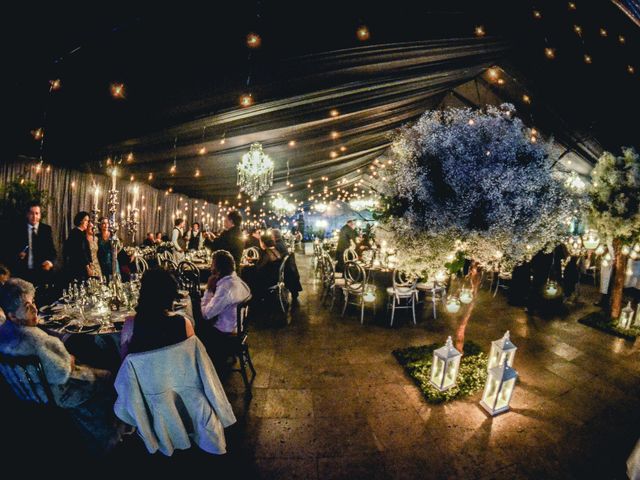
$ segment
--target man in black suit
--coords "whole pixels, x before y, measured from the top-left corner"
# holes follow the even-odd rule
[[[242,237],[242,232],[240,228],[242,220],[241,214],[238,211],[234,210],[228,213],[224,219],[224,231],[220,236],[212,240],[206,238],[204,245],[212,251],[223,250],[230,252],[236,262],[236,266],[240,265],[241,260],[244,247],[244,241]]]
[[[53,274],[53,268],[56,257],[56,252],[52,236],[52,231],[50,226],[41,222],[41,207],[38,203],[34,202],[28,205],[26,213],[26,222],[20,225],[14,233],[8,260],[9,265],[11,265],[14,276],[26,279],[35,285],[40,285],[51,282]]]

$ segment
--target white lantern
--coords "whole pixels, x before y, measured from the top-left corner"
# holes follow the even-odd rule
[[[591,250],[595,249],[599,246],[600,241],[596,232],[589,230],[583,238],[583,244],[586,249]]]
[[[450,313],[456,313],[460,310],[461,306],[460,300],[459,300],[457,296],[453,295],[447,298],[445,309]]]
[[[471,289],[471,288],[466,287],[461,289],[459,298],[460,302],[464,304],[468,304],[472,302],[473,298],[473,293]]]
[[[605,251],[604,247],[601,243],[595,250],[596,255],[602,255]]]
[[[639,302],[636,309],[634,326],[638,327],[639,325],[640,327],[640,302]]]
[[[507,360],[503,364],[493,368],[489,371],[482,398],[480,404],[490,415],[494,416],[509,410],[509,405],[518,375],[517,372],[508,365]]]
[[[491,370],[491,369],[501,365],[506,361],[510,368],[512,367],[517,348],[510,340],[510,333],[508,330],[501,339],[492,341],[487,370]]]
[[[618,320],[618,326],[621,328],[626,329],[630,328],[633,322],[634,312],[631,306],[631,302],[629,301],[626,307],[622,309],[620,316]]]
[[[621,251],[622,255],[629,255],[631,248],[629,246],[625,245],[621,248]]]
[[[461,353],[453,347],[451,336],[448,336],[445,346],[435,350],[433,353],[433,361],[431,369],[430,382],[435,388],[442,392],[447,390],[455,386],[461,357]]]
[[[544,290],[544,295],[549,298],[552,298],[556,296],[558,292],[558,286],[556,282],[548,280],[546,283]]]

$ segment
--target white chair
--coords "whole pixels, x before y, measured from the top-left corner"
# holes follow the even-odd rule
[[[358,261],[358,256],[356,251],[352,248],[349,248],[343,252],[343,259],[345,264],[348,262],[354,262]]]
[[[260,256],[260,254],[259,250],[255,247],[250,247],[248,248],[243,250],[241,261],[243,264],[255,262],[255,261],[259,260]]]
[[[322,276],[323,292],[321,297],[323,301],[329,296],[331,296],[331,300],[330,311],[333,307],[337,291],[342,289],[345,284],[345,280],[342,278],[336,278],[335,267],[333,261],[327,254],[322,257]]]
[[[446,286],[437,282],[434,280],[428,280],[425,282],[418,282],[416,286],[416,292],[424,292],[425,296],[425,301],[431,301],[432,307],[433,318],[437,319],[437,302],[445,302],[446,296]]]
[[[396,309],[412,309],[413,324],[416,325],[415,306],[417,295],[417,277],[412,278],[405,273],[397,269],[393,271],[392,278],[393,286],[387,288],[388,299],[389,299],[387,308],[391,310],[391,315],[390,326],[393,326],[393,323]]]
[[[359,306],[361,312],[360,316],[361,324],[363,324],[365,299],[364,301],[364,295],[366,284],[366,273],[363,267],[355,261],[349,261],[345,263],[344,272],[344,285],[342,289],[344,297],[344,302],[342,316],[344,316],[348,304]]]

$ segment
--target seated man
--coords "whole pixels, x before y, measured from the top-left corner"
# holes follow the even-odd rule
[[[75,364],[75,360],[58,338],[49,335],[37,327],[37,309],[34,303],[35,290],[33,285],[21,279],[10,279],[0,291],[0,304],[7,318],[6,322],[0,326],[0,353],[12,356],[23,356],[34,355],[38,356],[57,405],[69,409],[72,416],[88,439],[88,448],[95,454],[104,454],[116,444],[121,435],[121,425],[115,418],[112,411],[114,397],[111,387],[111,377],[109,372]],[[40,392],[44,396],[44,388]]]
[[[199,334],[218,370],[224,366],[224,362],[231,353],[229,337],[237,332],[237,305],[248,299],[251,294],[249,287],[237,275],[235,271],[235,262],[233,256],[228,252],[220,249],[213,254],[211,272],[207,288],[201,303],[202,314],[204,324],[199,330]]]

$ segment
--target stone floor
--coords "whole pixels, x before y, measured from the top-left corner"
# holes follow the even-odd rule
[[[416,327],[403,314],[392,328],[366,314],[363,326],[354,310],[342,318],[337,307],[332,312],[319,301],[319,286],[310,271],[310,257],[298,257],[304,289],[290,326],[258,322],[250,333],[251,352],[258,373],[253,385],[253,398],[247,400],[239,374],[234,374],[224,382],[239,422],[227,430],[229,454],[221,459],[195,451],[180,452],[171,458],[147,455],[137,438],[131,436],[104,464],[125,472],[130,464],[148,471],[227,471],[236,478],[339,479],[488,478],[625,478],[625,461],[640,434],[640,347],[577,323],[577,319],[591,308],[593,292],[586,288],[581,306],[573,306],[563,318],[544,319],[527,315],[522,308],[510,307],[500,293],[495,299],[483,292],[467,329],[466,338],[487,347],[508,329],[518,349],[514,365],[520,376],[509,412],[491,419],[479,405],[480,393],[465,400],[435,406],[427,404],[391,354],[395,348],[443,341],[455,332],[459,318],[442,312],[434,320],[429,309],[421,310]]]
[[[244,403],[239,375],[227,381],[227,389],[240,421],[234,436],[236,454],[245,459],[257,478],[331,479],[336,478],[625,478],[625,461],[640,434],[640,347],[577,323],[576,319],[592,308],[594,290],[583,286],[583,305],[571,308],[563,318],[543,319],[527,315],[522,308],[510,307],[500,294],[495,299],[484,293],[467,328],[466,338],[488,347],[508,329],[518,349],[514,363],[521,380],[514,393],[511,411],[491,419],[479,405],[480,393],[466,400],[438,406],[428,405],[390,353],[395,348],[443,341],[456,330],[457,318],[443,312],[434,321],[428,308],[421,312],[417,326],[413,326],[406,315],[392,328],[366,315],[364,325],[360,325],[356,310],[342,318],[337,307],[331,312],[319,302],[319,286],[310,273],[308,258],[299,262],[305,290],[289,327],[259,326],[251,333],[251,349],[259,375],[255,379],[252,402]]]

